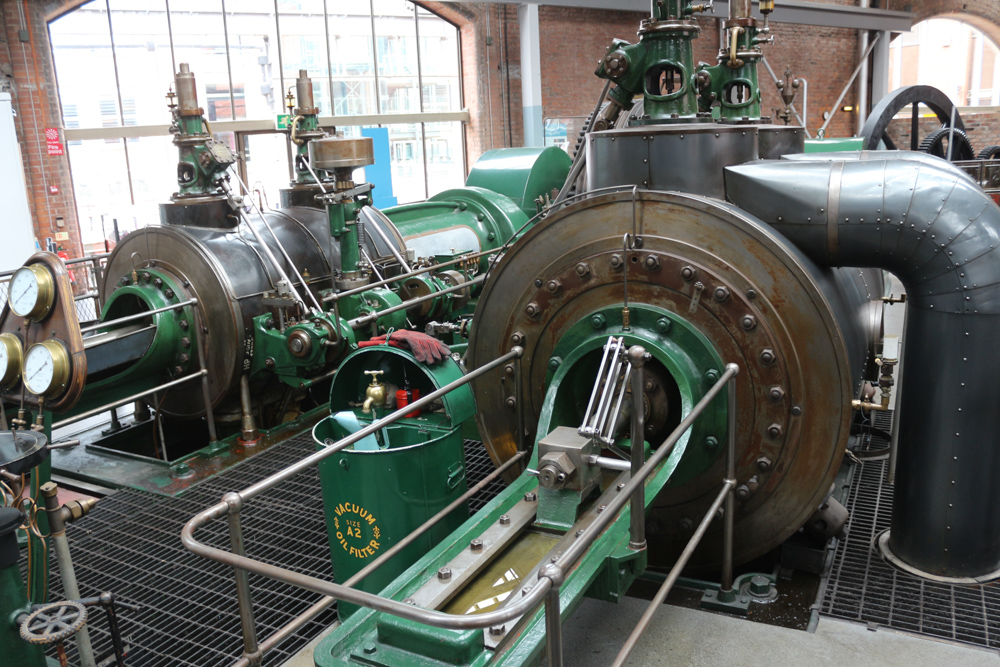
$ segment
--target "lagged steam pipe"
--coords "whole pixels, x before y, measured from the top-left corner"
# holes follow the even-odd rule
[[[996,577],[1000,566],[1000,418],[1000,357],[995,350],[996,331],[1000,330],[1000,209],[979,187],[948,162],[895,156],[881,159],[874,152],[851,160],[799,160],[750,163],[725,169],[727,199],[771,225],[818,263],[830,267],[872,267],[886,269],[901,279],[908,293],[907,338],[904,343],[907,366],[899,396],[899,451],[890,532],[879,543],[890,560],[921,575],[968,583]]]

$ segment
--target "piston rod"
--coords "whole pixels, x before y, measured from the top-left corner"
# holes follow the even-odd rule
[[[467,282],[458,285],[454,285],[435,292],[408,300],[391,307],[363,315],[348,321],[348,325],[353,329],[359,328],[375,321],[380,317],[390,314],[433,299],[443,295],[452,293],[466,289],[478,284],[482,283],[485,278],[485,273]]]

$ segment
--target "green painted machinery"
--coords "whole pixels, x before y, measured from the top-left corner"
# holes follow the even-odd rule
[[[319,469],[335,579],[345,581],[463,494],[467,487],[462,424],[474,416],[475,403],[468,385],[444,396],[441,411],[417,411],[319,464]],[[417,399],[463,376],[458,363],[449,357],[434,365],[420,364],[409,351],[387,346],[361,348],[346,358],[337,371],[331,390],[331,414],[312,429],[319,450],[396,409],[398,392]],[[468,518],[468,508],[463,505],[357,585],[363,590],[377,593]],[[343,621],[358,608],[345,602],[337,607]]]
[[[652,16],[641,23],[638,43],[631,44],[623,40],[613,40],[594,74],[616,84],[608,96],[609,103],[592,129],[603,130],[612,126],[620,112],[631,110],[635,96],[643,96],[643,115],[633,124],[694,123],[714,118],[729,122],[760,122],[763,118],[757,66],[762,57],[761,45],[773,41],[766,19],[775,6],[773,0],[760,3],[760,9],[765,18],[762,27],[750,13],[750,0],[732,0],[728,19],[722,24],[727,47],[720,49],[717,65],[694,64],[692,40],[698,36],[701,28],[693,16],[710,8],[710,4],[693,0],[667,0],[652,3]]]
[[[17,330],[23,323],[8,312],[0,324],[23,351],[45,340],[68,353],[59,370],[67,378],[62,390],[39,397],[27,391],[26,402],[60,427],[102,413],[108,421],[83,433],[81,447],[55,451],[52,462],[60,474],[108,487],[134,487],[173,495],[281,439],[285,434],[310,427],[329,409],[325,399],[333,373],[359,342],[400,329],[427,330],[463,351],[470,317],[491,255],[527,226],[538,205],[568,173],[569,159],[559,150],[492,152],[474,171],[474,184],[440,193],[427,201],[380,211],[372,207],[371,184],[353,181],[356,170],[373,162],[372,141],[320,129],[311,78],[300,71],[289,139],[295,144],[295,179],[282,195],[283,208],[261,210],[247,193],[235,167],[238,157],[213,137],[197,99],[194,74],[182,63],[169,100],[178,155],[177,190],[161,208],[161,226],[142,229],[123,238],[107,260],[100,286],[100,321],[81,325],[69,305],[51,308],[26,340]],[[71,289],[57,260],[44,270],[66,290],[67,305]],[[0,388],[19,397],[21,381],[12,374]],[[121,421],[113,410],[133,405],[133,418]]]

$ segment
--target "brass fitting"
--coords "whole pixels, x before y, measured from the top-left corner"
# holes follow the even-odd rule
[[[366,389],[366,397],[363,406],[363,414],[370,414],[373,407],[385,407],[387,394],[385,385],[379,382],[378,376],[385,372],[381,370],[374,371],[364,371],[365,374],[371,376],[371,383]]]
[[[58,491],[57,485],[51,481],[41,486],[40,490],[45,502],[45,507],[49,520],[52,535],[58,535],[64,533],[66,523],[72,522],[86,515],[96,505],[97,500],[93,498],[72,501],[60,506],[57,499]]]

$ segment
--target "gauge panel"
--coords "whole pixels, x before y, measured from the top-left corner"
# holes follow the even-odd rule
[[[26,387],[33,394],[46,397],[56,397],[65,390],[70,374],[70,360],[65,344],[58,340],[52,339],[34,345],[28,349],[24,356],[22,376]]]
[[[55,282],[52,273],[42,264],[37,263],[23,266],[14,273],[9,284],[8,301],[10,309],[17,315],[35,321],[41,321],[51,310],[55,296]]]
[[[44,408],[55,413],[67,413],[79,400],[86,384],[87,359],[73,291],[73,286],[66,264],[54,253],[42,251],[34,254],[10,278],[15,289],[8,294],[11,303],[0,311],[0,363],[0,390],[17,393],[25,405],[35,407],[44,402]],[[32,360],[32,370],[38,372],[45,366],[43,373],[28,383],[24,373],[26,357],[31,349],[44,343],[50,343],[48,351],[36,351]],[[46,358],[51,365],[51,376],[46,362]]]
[[[17,383],[21,375],[23,352],[22,343],[16,335],[9,333],[2,333],[0,337],[0,390],[8,389]]]

